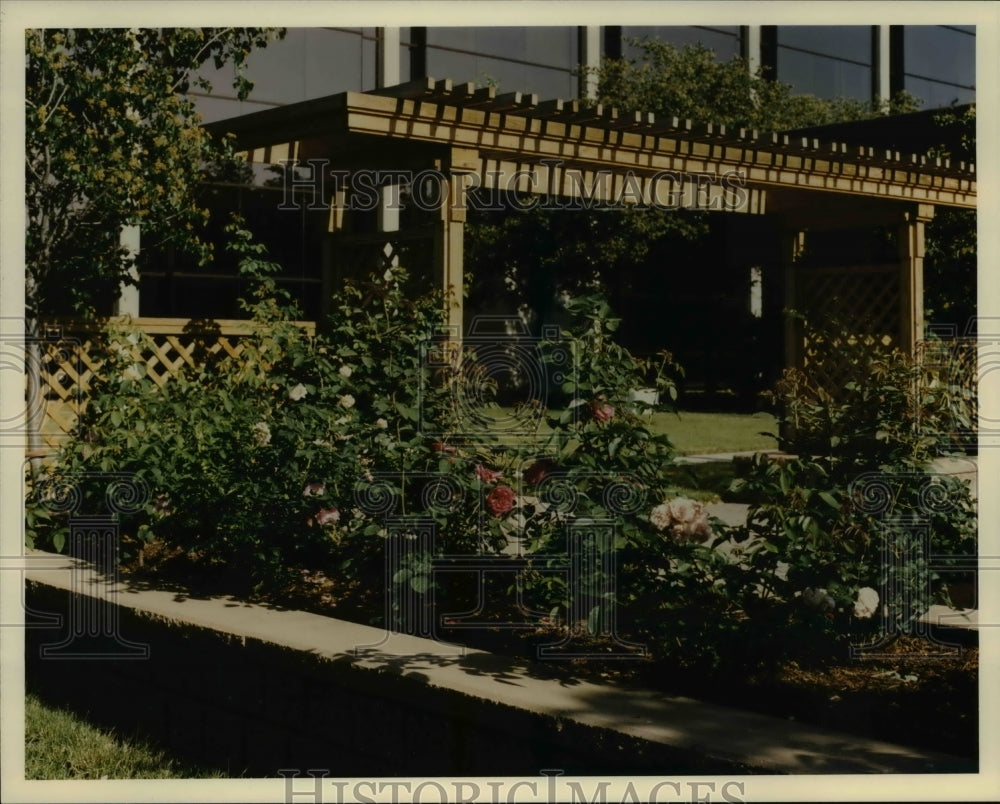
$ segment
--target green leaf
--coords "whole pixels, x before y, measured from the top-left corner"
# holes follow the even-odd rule
[[[820,491],[818,493],[819,497],[831,507],[836,510],[840,510],[840,504],[836,498],[828,491]]]
[[[592,636],[596,636],[600,634],[601,618],[601,606],[597,605],[592,608],[588,615],[587,622],[588,633]]]
[[[53,546],[57,552],[62,553],[65,546],[65,533],[62,531],[57,531],[53,536]]]
[[[418,593],[421,594],[425,593],[430,587],[430,578],[426,575],[415,575],[410,580],[411,588]]]

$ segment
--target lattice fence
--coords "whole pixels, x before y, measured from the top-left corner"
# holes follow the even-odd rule
[[[42,397],[45,413],[42,429],[43,440],[47,447],[54,447],[72,430],[84,405],[94,377],[99,376],[103,362],[105,328],[71,321],[48,323],[45,328],[49,334],[42,344],[41,367]],[[239,356],[243,348],[241,340],[251,333],[247,322],[235,320],[204,321],[198,320],[137,318],[133,319],[112,319],[109,323],[126,333],[131,330],[147,335],[129,347],[136,361],[145,363],[147,376],[160,387],[186,367],[194,367]],[[315,329],[312,322],[297,322],[310,333]]]
[[[800,355],[802,367],[807,370],[816,382],[833,394],[857,373],[860,353],[875,343],[890,347],[899,344],[901,291],[898,265],[822,268],[806,268],[798,271],[796,305],[805,317]]]

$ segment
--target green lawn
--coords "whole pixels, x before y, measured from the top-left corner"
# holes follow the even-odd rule
[[[775,432],[776,424],[773,415],[766,413],[745,414],[690,412],[677,413],[657,412],[650,416],[651,430],[669,436],[679,455],[688,455],[777,449],[776,439],[760,434],[764,432]],[[523,443],[534,438],[525,434],[524,429],[530,417],[525,419],[518,425],[518,415],[509,408],[496,407],[495,409],[477,410],[478,415],[493,416],[500,423],[497,428],[486,428],[509,443]],[[539,422],[537,433],[542,438],[551,431],[544,420]],[[507,428],[513,428],[513,435],[505,435]]]
[[[151,779],[224,778],[225,774],[217,770],[194,768],[169,757],[162,751],[140,741],[124,739],[111,732],[96,728],[70,712],[50,706],[34,695],[28,694],[25,703],[25,778],[33,780],[77,779]]]
[[[767,413],[746,414],[683,412],[677,413],[655,413],[652,417],[653,429],[668,436],[675,446],[678,454],[688,455],[777,449],[776,439],[760,433],[776,431],[775,417]]]

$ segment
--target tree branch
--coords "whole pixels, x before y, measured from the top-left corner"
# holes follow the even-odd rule
[[[187,80],[191,72],[202,64],[202,59],[206,57],[208,51],[215,42],[220,41],[224,35],[234,30],[234,28],[223,28],[211,37],[198,51],[192,59],[194,66],[187,68],[173,85],[170,91],[177,91],[178,87]]]

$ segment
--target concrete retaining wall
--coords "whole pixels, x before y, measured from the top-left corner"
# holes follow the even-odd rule
[[[378,643],[387,636],[377,629],[306,613],[263,608],[223,599],[195,599],[178,593],[113,585],[80,565],[66,573],[47,555],[44,570],[28,570],[28,610],[63,614],[64,627],[27,629],[27,685],[48,699],[88,712],[92,721],[148,735],[180,757],[255,776],[278,776],[281,769],[326,769],[331,776],[524,776],[555,768],[571,775],[975,771],[975,762],[821,730],[684,698],[590,683],[571,684],[543,676],[523,662],[478,651],[461,651],[431,641],[396,635],[376,648],[358,653],[356,647]],[[99,625],[97,637],[73,636],[67,627],[85,611]],[[141,652],[147,646],[146,658],[113,658],[114,653]]]

